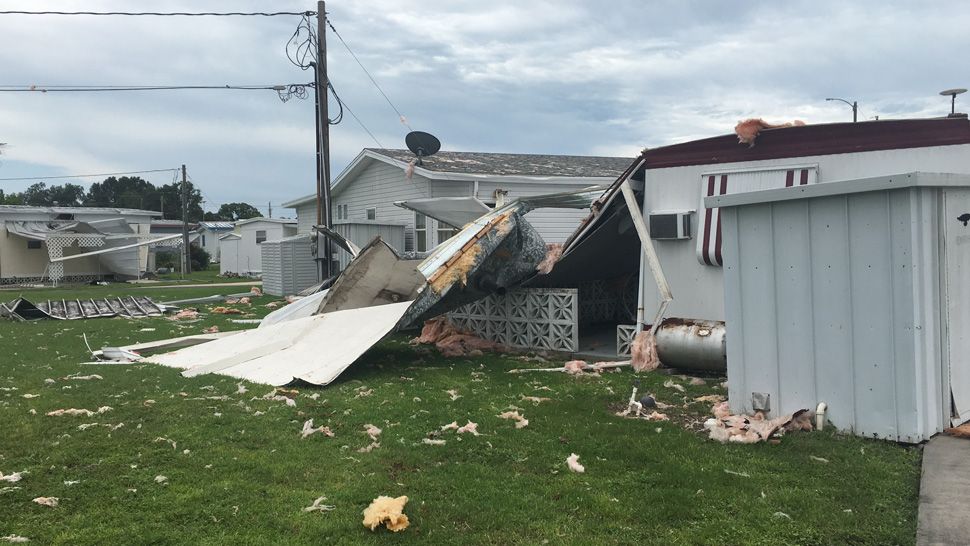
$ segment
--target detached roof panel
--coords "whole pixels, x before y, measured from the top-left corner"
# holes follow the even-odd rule
[[[422,168],[429,171],[508,176],[544,176],[585,178],[594,177],[616,177],[632,162],[632,158],[586,156],[548,155],[441,151],[432,156],[422,158]],[[367,148],[373,152],[406,163],[416,158],[410,150]]]

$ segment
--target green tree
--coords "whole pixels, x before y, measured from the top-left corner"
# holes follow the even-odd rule
[[[182,189],[181,182],[175,182],[175,183],[163,185],[157,191],[161,200],[164,201],[164,206],[154,209],[162,212],[165,219],[182,219]],[[202,196],[200,191],[190,182],[186,182],[188,191],[188,222],[198,222],[203,220],[204,214],[202,206]]]
[[[248,203],[238,202],[226,203],[221,205],[216,214],[221,219],[229,221],[234,221],[260,217],[261,215],[258,209]]]
[[[117,178],[112,176],[99,183],[92,184],[83,202],[85,206],[112,207],[159,210],[160,202],[157,188],[152,184],[139,177],[132,177],[124,176]]]

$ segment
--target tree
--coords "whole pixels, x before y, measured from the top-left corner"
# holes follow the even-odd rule
[[[247,203],[239,202],[221,204],[216,214],[222,219],[230,221],[235,221],[258,217],[261,217],[261,213],[253,206]]]
[[[99,183],[92,184],[84,200],[84,205],[89,206],[160,210],[160,205],[158,191],[153,184],[138,177],[131,177],[125,176],[118,178],[112,176]]]
[[[175,183],[163,185],[157,190],[160,200],[164,201],[164,207],[160,207],[156,209],[162,212],[165,219],[182,219],[182,191],[181,182],[175,182]],[[186,182],[188,189],[188,222],[198,222],[203,220],[204,212],[201,205],[202,201],[202,196],[200,191],[190,182]]]

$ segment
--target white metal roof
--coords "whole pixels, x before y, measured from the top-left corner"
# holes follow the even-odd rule
[[[161,212],[138,209],[119,208],[109,207],[65,207],[57,206],[53,207],[43,206],[17,205],[0,205],[0,215],[5,214],[21,214],[38,213],[61,214],[109,214],[149,216],[162,216]]]
[[[258,217],[237,221],[235,226],[240,226],[255,222],[264,222],[284,224],[297,224],[297,220],[295,219],[277,218]]]

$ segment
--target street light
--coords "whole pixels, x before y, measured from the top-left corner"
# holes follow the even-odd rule
[[[825,101],[840,101],[845,103],[851,107],[853,112],[853,123],[857,122],[858,107],[856,101],[850,102],[847,100],[840,98],[826,98]]]

